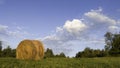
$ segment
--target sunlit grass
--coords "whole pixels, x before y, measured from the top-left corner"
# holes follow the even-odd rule
[[[0,58],[0,68],[119,68],[120,66],[120,57],[106,57],[102,58],[77,58],[79,59],[73,58],[48,58],[37,61],[29,60],[18,60],[14,58]]]

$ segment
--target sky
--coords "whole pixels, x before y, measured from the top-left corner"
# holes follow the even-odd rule
[[[52,49],[55,54],[59,54],[60,52],[64,52],[65,54],[66,55],[71,57],[76,55],[75,54],[78,52],[84,50],[84,48],[89,47],[93,49],[104,49],[105,44],[104,40],[104,36],[106,32],[109,32],[116,33],[120,31],[120,0],[0,0],[0,40],[3,41],[3,48],[9,46],[12,48],[16,48],[20,41],[26,39],[36,39],[42,41],[44,45],[45,49],[48,48]]]

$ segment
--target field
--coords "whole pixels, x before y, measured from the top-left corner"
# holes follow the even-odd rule
[[[120,68],[120,57],[106,57],[102,58],[77,58],[79,59],[73,58],[49,58],[43,59],[39,61],[27,60],[18,60],[14,58],[0,58],[0,68]]]

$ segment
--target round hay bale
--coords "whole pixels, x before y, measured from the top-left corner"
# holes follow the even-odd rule
[[[16,58],[19,59],[23,59],[24,60],[25,59],[38,60],[42,59],[44,56],[44,48],[42,42],[41,42],[37,40],[24,40],[20,42],[16,50]]]

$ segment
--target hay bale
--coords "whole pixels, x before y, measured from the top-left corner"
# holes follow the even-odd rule
[[[44,56],[44,48],[42,42],[41,42],[37,40],[24,40],[20,42],[16,50],[16,58],[19,59],[23,59],[24,60],[25,59],[38,60],[42,59]]]

